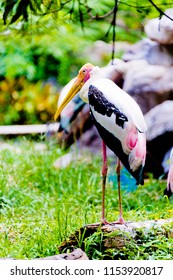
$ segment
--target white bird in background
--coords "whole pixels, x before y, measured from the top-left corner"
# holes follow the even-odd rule
[[[165,194],[168,195],[169,198],[173,193],[173,148],[171,149],[170,158],[170,163],[167,179],[167,187],[165,191]]]
[[[147,128],[141,109],[139,107],[132,97],[131,97],[114,83],[110,79],[106,78],[104,72],[98,67],[88,63],[80,69],[76,78],[68,84],[68,90],[59,103],[55,116],[55,120],[57,119],[63,109],[75,95],[79,92],[80,97],[86,102],[89,103],[91,115],[94,123],[103,141],[103,153],[102,182],[102,209],[101,222],[106,225],[107,223],[105,216],[105,188],[107,173],[107,164],[106,145],[115,153],[118,158],[117,172],[118,180],[119,212],[119,220],[113,223],[118,223],[122,224],[125,223],[122,212],[122,207],[120,187],[120,160],[129,172],[136,180],[136,184],[144,184],[143,177],[143,168],[145,163],[146,153],[146,139],[145,132]]]

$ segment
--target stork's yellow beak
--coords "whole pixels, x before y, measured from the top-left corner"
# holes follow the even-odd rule
[[[70,89],[67,93],[67,94],[62,102],[59,107],[58,107],[54,117],[55,122],[59,116],[61,112],[64,108],[77,93],[79,92],[83,85],[84,84],[83,77],[82,77],[79,75],[78,75],[75,80],[75,81]]]
[[[65,97],[58,107],[54,117],[55,122],[56,120],[59,116],[61,112],[64,108],[70,101],[80,90],[83,86],[86,81],[90,78],[90,70],[91,72],[94,67],[92,64],[88,63],[87,63],[80,69],[78,74],[75,80],[70,89],[67,93]]]

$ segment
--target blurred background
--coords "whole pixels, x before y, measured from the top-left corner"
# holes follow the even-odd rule
[[[130,1],[112,1],[108,0],[98,1],[81,1],[77,0],[61,1],[49,0],[41,1],[8,0],[10,1],[1,1],[0,8],[1,17],[0,24],[0,125],[29,125],[48,124],[53,122],[53,117],[56,110],[58,97],[61,90],[77,73],[80,68],[84,63],[89,62],[99,66],[104,67],[119,59],[127,64],[119,72],[120,76],[116,82],[138,102],[145,116],[148,127],[147,144],[148,157],[146,163],[146,172],[151,172],[157,177],[168,171],[168,159],[173,140],[172,110],[173,106],[172,102],[164,102],[173,99],[172,75],[173,71],[173,13],[171,9],[173,5],[170,1]],[[71,146],[85,131],[93,129],[92,124],[89,120],[89,110],[83,105],[79,108],[78,101],[71,105],[72,117],[67,120],[65,115],[68,111],[64,111],[64,116],[61,120],[61,131],[66,129],[66,134],[57,134],[57,138],[60,143],[65,143],[65,147]],[[87,135],[83,139],[83,145],[96,148],[93,140],[98,136],[95,130],[90,133],[90,140]],[[82,112],[87,117],[80,123],[77,115]],[[2,126],[0,127],[0,136],[3,140]],[[5,137],[11,137],[10,129]],[[35,136],[32,131],[29,137]],[[161,142],[165,144],[160,146]]]
[[[77,72],[81,65],[89,61],[100,66],[105,66],[111,59],[113,29],[111,22],[113,17],[112,10],[114,6],[114,1],[109,0],[97,1],[54,1],[50,0],[40,1],[26,1],[1,1],[0,8],[0,90],[0,125],[25,124],[36,124],[49,122],[53,120],[53,116],[56,109],[57,97],[60,90]],[[159,13],[148,0],[144,6],[143,1],[119,1],[116,23],[116,35],[115,56],[120,57],[127,48],[128,44],[132,44],[140,40],[145,37],[144,26],[147,19],[159,16]],[[171,1],[157,1],[158,7],[164,10],[172,6]]]

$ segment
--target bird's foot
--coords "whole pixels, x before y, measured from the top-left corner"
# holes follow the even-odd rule
[[[110,224],[105,218],[101,220],[101,224],[103,225],[107,225]]]
[[[103,225],[102,222],[96,222],[98,223],[87,224],[83,227],[98,227]]]
[[[89,224],[85,225],[91,227],[89,226],[93,227],[91,226],[96,227],[106,225],[111,224],[105,219],[101,219],[101,221],[96,223]]]
[[[125,220],[121,217],[118,217],[120,218],[116,221],[109,223],[111,225],[117,224],[126,225],[126,224]]]
[[[92,227],[97,227],[107,225],[114,225],[115,224],[126,225],[126,224],[125,220],[121,217],[116,221],[112,222],[108,222],[106,219],[102,219],[101,222],[91,224],[87,224],[86,227],[89,227],[87,226]]]

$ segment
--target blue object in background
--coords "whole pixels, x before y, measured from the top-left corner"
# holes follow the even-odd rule
[[[137,188],[136,181],[129,173],[126,169],[127,168],[122,167],[121,170],[121,176],[120,174],[121,182],[121,189],[125,190],[129,192],[132,192],[136,190]],[[108,175],[108,181],[111,182],[112,182],[114,188],[117,188],[117,183],[118,185],[116,171],[111,170],[109,174]]]

